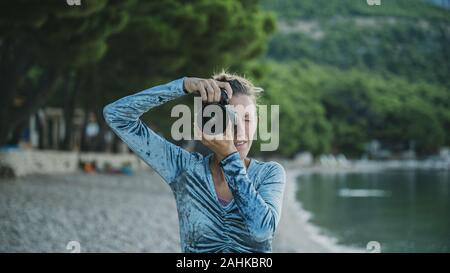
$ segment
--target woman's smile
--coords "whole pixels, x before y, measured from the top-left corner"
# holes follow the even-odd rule
[[[235,139],[234,144],[237,150],[245,150],[247,146],[247,143],[249,142],[245,141],[236,141]]]

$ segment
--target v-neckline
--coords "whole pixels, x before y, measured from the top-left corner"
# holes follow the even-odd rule
[[[228,204],[224,206],[220,203],[218,195],[216,191],[214,182],[211,169],[210,166],[210,161],[213,155],[214,154],[209,154],[206,159],[205,162],[208,179],[207,179],[209,183],[210,189],[217,205],[222,209],[225,210],[229,210],[232,206],[234,203],[235,198],[233,197]],[[251,158],[247,168],[247,174],[249,170],[253,160]]]

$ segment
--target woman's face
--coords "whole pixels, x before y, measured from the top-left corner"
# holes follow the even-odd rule
[[[239,151],[241,159],[246,158],[250,150],[257,125],[256,106],[250,96],[244,95],[238,94],[240,95],[233,95],[229,103],[233,105],[238,117],[237,128],[234,133],[234,144],[237,150]]]

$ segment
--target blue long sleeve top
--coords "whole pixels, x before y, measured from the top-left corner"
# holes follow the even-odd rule
[[[282,166],[275,162],[264,162],[252,159],[246,170],[238,152],[234,152],[223,159],[219,164],[223,171],[233,198],[231,202],[224,206],[218,200],[209,164],[212,154],[205,156],[195,152],[189,152],[165,139],[153,131],[141,120],[140,116],[152,108],[186,94],[184,90],[184,78],[180,78],[169,83],[156,86],[120,99],[104,107],[103,111],[106,122],[112,129],[134,152],[157,172],[169,184],[176,200],[180,229],[181,248],[183,252],[272,252],[272,239],[280,218],[285,180],[285,172]]]

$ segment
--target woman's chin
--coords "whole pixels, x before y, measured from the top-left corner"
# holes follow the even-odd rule
[[[249,152],[251,144],[251,142],[247,141],[235,141],[234,145],[236,149],[240,154],[241,159],[242,159],[246,158]]]
[[[239,153],[241,158],[242,159],[246,158],[248,154],[248,150],[246,146],[245,148],[243,147],[236,147],[236,149]]]

